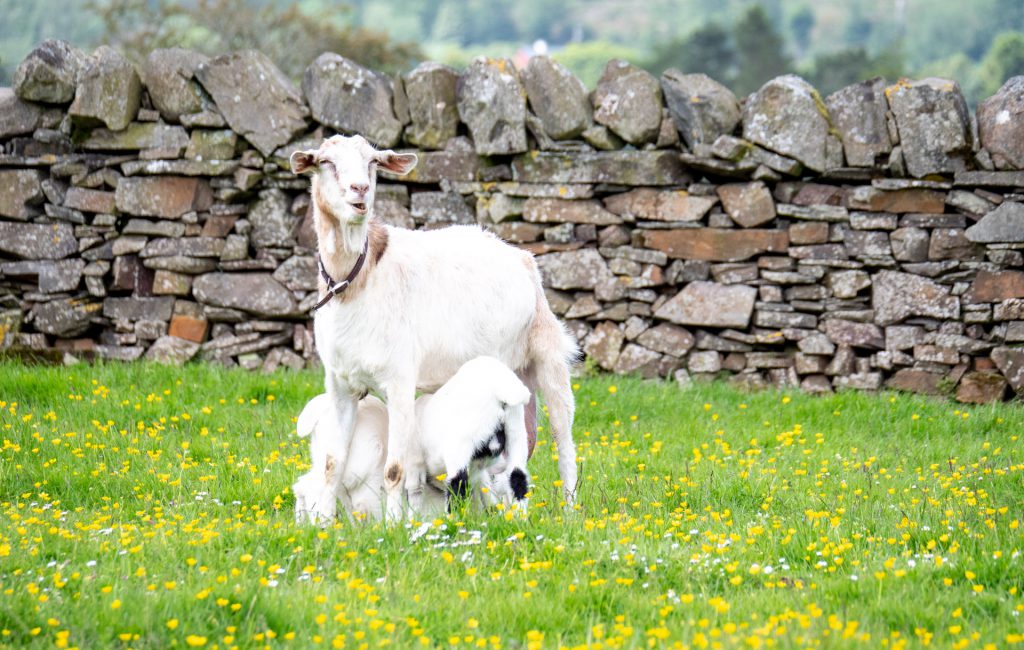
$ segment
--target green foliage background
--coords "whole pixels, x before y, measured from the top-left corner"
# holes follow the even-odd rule
[[[297,78],[306,64],[322,50],[331,49],[388,72],[410,69],[418,60],[431,59],[462,67],[476,55],[511,56],[543,38],[553,54],[593,87],[607,59],[623,57],[658,73],[672,66],[687,72],[705,72],[741,93],[751,92],[770,77],[789,71],[804,75],[827,94],[854,80],[880,75],[888,77],[938,75],[957,79],[972,104],[994,92],[1010,76],[1024,74],[1024,2],[1017,0],[841,0],[825,3],[808,0],[649,0],[641,4],[624,0],[520,0],[514,3],[487,0],[298,0],[288,3],[263,0],[35,0],[0,0],[0,83],[9,83],[15,67],[33,45],[48,37],[65,38],[86,49],[102,42],[113,42],[138,58],[153,46],[184,45],[214,54],[239,47],[258,47],[276,59],[286,72]]]

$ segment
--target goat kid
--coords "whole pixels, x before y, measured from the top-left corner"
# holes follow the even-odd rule
[[[573,501],[577,480],[576,455],[571,430],[575,406],[569,378],[569,365],[577,356],[577,345],[548,307],[537,266],[532,256],[475,227],[457,226],[426,232],[385,227],[371,217],[378,168],[403,176],[416,165],[416,155],[375,150],[362,136],[335,136],[323,142],[319,149],[292,153],[291,162],[294,173],[313,172],[312,194],[319,253],[326,276],[337,279],[352,275],[350,283],[320,282],[321,296],[333,295],[315,315],[314,330],[317,348],[325,369],[325,387],[338,419],[338,452],[349,449],[359,398],[372,389],[385,397],[388,411],[388,440],[384,473],[389,515],[396,517],[401,513],[403,493],[415,510],[423,498],[425,463],[416,440],[415,396],[417,389],[429,392],[445,384],[464,362],[481,355],[491,355],[516,372],[532,393],[539,389],[547,402],[566,502]]]
[[[435,515],[453,506],[453,500],[471,496],[483,507],[502,503],[526,514],[529,477],[526,467],[528,448],[523,408],[530,401],[530,392],[512,371],[494,357],[478,357],[466,363],[436,394],[421,396],[415,404],[427,476],[420,516]],[[345,467],[338,466],[337,420],[328,396],[322,393],[309,401],[297,420],[298,436],[310,436],[312,468],[294,483],[296,522],[308,519],[312,522],[333,518],[338,498],[351,517],[380,516],[384,503],[383,477],[387,439],[387,413],[383,403],[374,396],[366,396],[358,405],[355,428]]]

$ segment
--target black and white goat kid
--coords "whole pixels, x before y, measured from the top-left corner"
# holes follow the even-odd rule
[[[529,482],[527,463],[529,453],[524,411],[530,401],[530,391],[508,367],[493,357],[477,357],[465,363],[434,395],[425,395],[416,400],[417,440],[426,468],[424,498],[417,505],[421,516],[433,515],[472,494],[474,502],[486,507],[501,503],[525,515]],[[344,468],[338,467],[338,460],[347,456],[332,448],[337,446],[337,419],[325,393],[312,399],[299,417],[298,433],[311,436],[312,469],[294,484],[297,520],[333,519],[338,498],[350,515],[380,517],[385,511],[384,466],[387,453],[387,413],[383,404],[372,395],[363,399],[357,411],[355,429]]]

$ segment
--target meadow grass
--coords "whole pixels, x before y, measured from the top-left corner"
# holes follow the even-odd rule
[[[560,500],[553,445],[544,430],[530,465],[534,484],[528,518],[505,512],[465,512],[425,522],[391,525],[341,522],[323,529],[294,523],[290,485],[308,466],[308,444],[294,434],[294,417],[322,385],[318,372],[260,375],[205,366],[105,365],[59,368],[0,365],[0,647],[78,648],[259,647],[699,648],[736,647],[999,647],[1024,642],[1024,526],[1024,410],[1018,404],[969,407],[904,395],[843,393],[825,398],[778,392],[743,393],[723,384],[700,384],[684,391],[672,384],[606,376],[578,379],[576,434],[582,478],[577,506],[567,510]]]

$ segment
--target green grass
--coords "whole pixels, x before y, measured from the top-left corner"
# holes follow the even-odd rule
[[[553,447],[543,430],[531,467],[535,484],[528,519],[474,511],[429,523],[391,526],[343,523],[324,529],[293,524],[290,483],[307,468],[308,447],[294,435],[294,417],[321,386],[317,373],[260,375],[201,366],[108,365],[49,368],[0,364],[0,647],[160,648],[175,647],[418,647],[557,648],[880,646],[1001,647],[1024,640],[1024,441],[1024,410],[1018,405],[967,407],[902,395],[845,393],[823,398],[774,392],[742,393],[722,384],[699,385],[682,392],[675,385],[603,376],[579,380],[575,431],[583,479],[577,508],[566,510],[559,501]]]

